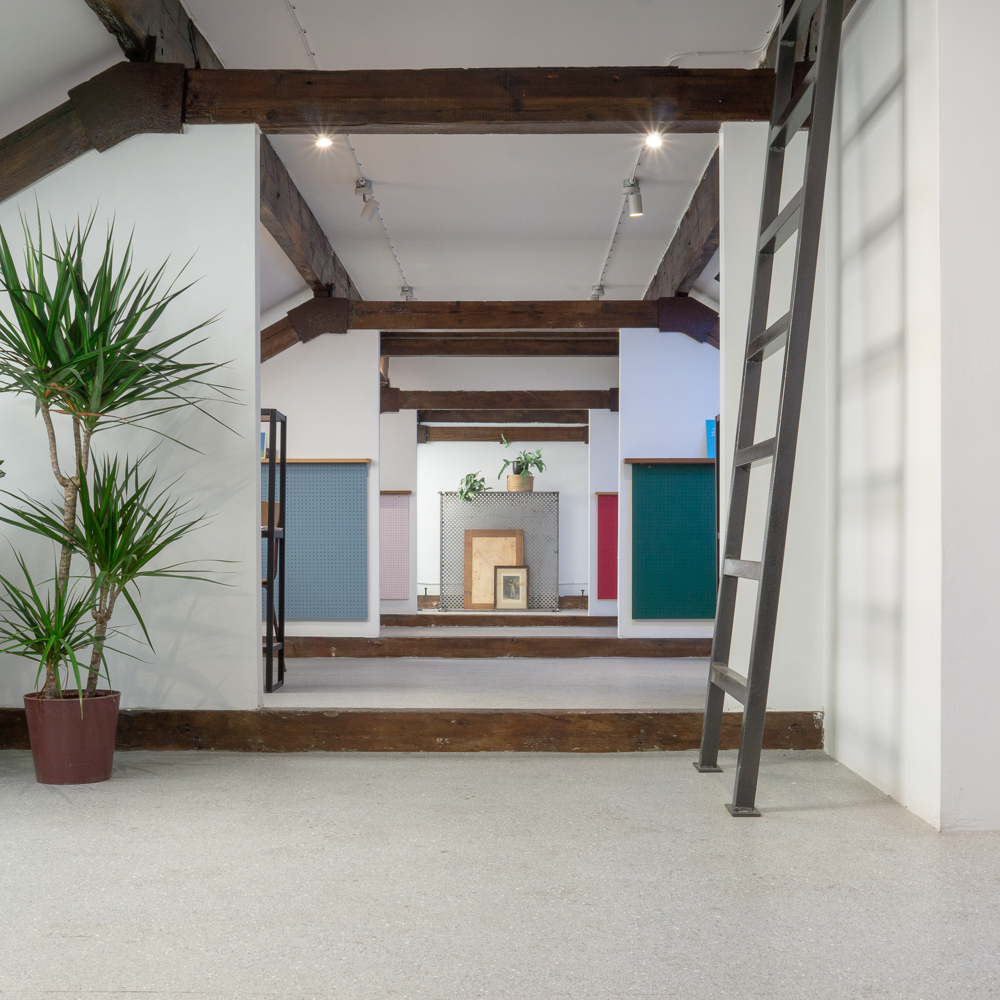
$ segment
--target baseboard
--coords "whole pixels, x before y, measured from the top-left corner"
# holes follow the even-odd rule
[[[471,636],[436,635],[365,637],[286,636],[286,656],[291,657],[385,658],[390,657],[455,658],[495,658],[510,657],[533,658],[652,657],[708,657],[711,653],[712,638],[621,638],[613,636],[533,636],[511,635]]]
[[[287,711],[270,709],[254,711],[124,710],[119,719],[117,746],[119,750],[192,750],[290,752],[319,751],[444,752],[510,751],[533,752],[617,752],[691,750],[699,748],[703,713],[691,711],[658,712],[493,710],[437,711],[413,710],[317,710]],[[823,749],[822,712],[767,712],[763,747],[770,749]],[[0,709],[0,749],[29,749],[24,710]],[[738,748],[742,714],[726,713],[723,718],[721,748]]]

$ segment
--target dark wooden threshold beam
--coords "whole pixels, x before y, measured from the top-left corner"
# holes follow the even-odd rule
[[[419,423],[447,423],[476,424],[543,423],[589,425],[589,410],[585,409],[548,410],[542,409],[509,409],[487,410],[465,409],[427,409],[418,411],[417,418]]]
[[[607,390],[508,390],[486,391],[447,390],[443,391],[409,390],[383,386],[381,390],[381,412],[396,412],[403,409],[430,410],[574,410],[604,409],[618,411],[618,387]]]
[[[568,426],[546,427],[525,425],[506,427],[458,426],[442,426],[423,424],[417,424],[417,442],[421,443],[470,441],[503,443],[502,437],[511,442],[552,442],[561,441],[589,443],[589,426]]]
[[[716,149],[697,187],[644,297],[648,301],[668,296],[686,295],[719,247],[719,153]]]
[[[194,124],[257,124],[264,133],[641,133],[652,129],[675,132],[715,132],[722,121],[769,121],[774,85],[772,70],[712,69],[628,66],[608,67],[305,71],[279,70],[193,70],[186,76],[185,121]]]

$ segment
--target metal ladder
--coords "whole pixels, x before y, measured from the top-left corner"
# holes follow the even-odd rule
[[[770,125],[747,344],[733,464],[731,491],[700,755],[695,767],[701,772],[717,772],[725,694],[729,694],[744,705],[733,801],[726,806],[733,816],[759,816],[755,801],[783,562],[812,308],[843,18],[843,0],[783,0],[779,27],[774,100]],[[770,459],[771,469],[761,558],[759,562],[742,558],[751,466]],[[753,631],[746,677],[733,670],[729,662],[739,580],[758,581]],[[770,439],[755,441],[763,360],[785,347],[775,434]],[[793,236],[797,239],[789,311],[767,326],[774,258],[779,248]],[[809,123],[803,187],[779,210],[786,148],[796,133]],[[796,46],[820,8],[817,57],[801,80],[797,79]]]

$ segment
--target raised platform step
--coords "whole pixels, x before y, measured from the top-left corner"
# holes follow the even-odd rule
[[[118,750],[203,750],[285,752],[324,751],[437,752],[499,751],[607,753],[637,751],[696,750],[700,742],[703,713],[691,711],[646,712],[498,711],[353,710],[285,711],[268,709],[253,711],[135,710],[120,712],[117,739]],[[767,712],[763,747],[769,749],[823,749],[823,725],[821,713],[797,712]],[[24,710],[0,708],[0,749],[29,749]],[[738,748],[742,714],[723,714],[721,748]]]
[[[381,614],[381,625],[391,627],[433,627],[438,626],[467,627],[525,627],[544,626],[617,627],[618,616],[593,616],[564,612],[544,614],[518,613],[434,612],[419,614]]]
[[[291,636],[285,635],[286,657],[364,657],[477,658],[510,657],[545,658],[632,657],[708,657],[711,652],[712,638],[621,638],[609,636],[442,636],[341,637]]]

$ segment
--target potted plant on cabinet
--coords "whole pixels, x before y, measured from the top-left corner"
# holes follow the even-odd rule
[[[6,610],[0,632],[2,650],[37,659],[40,688],[24,697],[37,779],[51,783],[82,783],[110,778],[120,692],[97,688],[100,675],[107,676],[106,644],[117,597],[124,596],[149,641],[137,604],[137,579],[158,576],[206,579],[204,572],[179,566],[156,567],[155,562],[166,547],[202,522],[154,486],[155,473],[144,475],[141,460],[93,457],[96,433],[123,424],[151,429],[146,421],[184,407],[202,408],[209,399],[231,400],[226,390],[207,379],[221,364],[187,361],[182,355],[200,342],[193,335],[211,320],[159,341],[153,332],[167,306],[190,286],[160,290],[166,265],[132,278],[132,240],[116,263],[111,228],[93,278],[85,277],[84,256],[94,218],[59,239],[53,229],[51,251],[45,250],[39,214],[37,233],[24,224],[25,265],[22,277],[4,232],[0,234],[0,343],[0,390],[32,397],[45,429],[48,458],[63,497],[51,505],[26,497],[16,498],[23,506],[5,505],[5,521],[56,542],[58,557],[51,580],[35,583],[24,556],[17,557],[23,583],[0,577],[0,601]],[[73,450],[68,462],[60,453],[59,423],[67,425]],[[87,563],[87,572],[73,576],[74,557]],[[76,690],[67,691],[70,672]]]
[[[511,468],[511,474],[507,476],[507,488],[509,492],[533,491],[534,476],[530,474],[532,467],[539,472],[545,471],[545,464],[542,459],[541,448],[534,451],[523,450],[519,452],[515,459],[505,459],[497,477],[498,481],[507,468]],[[501,439],[505,447],[509,448],[511,444],[501,433]]]

